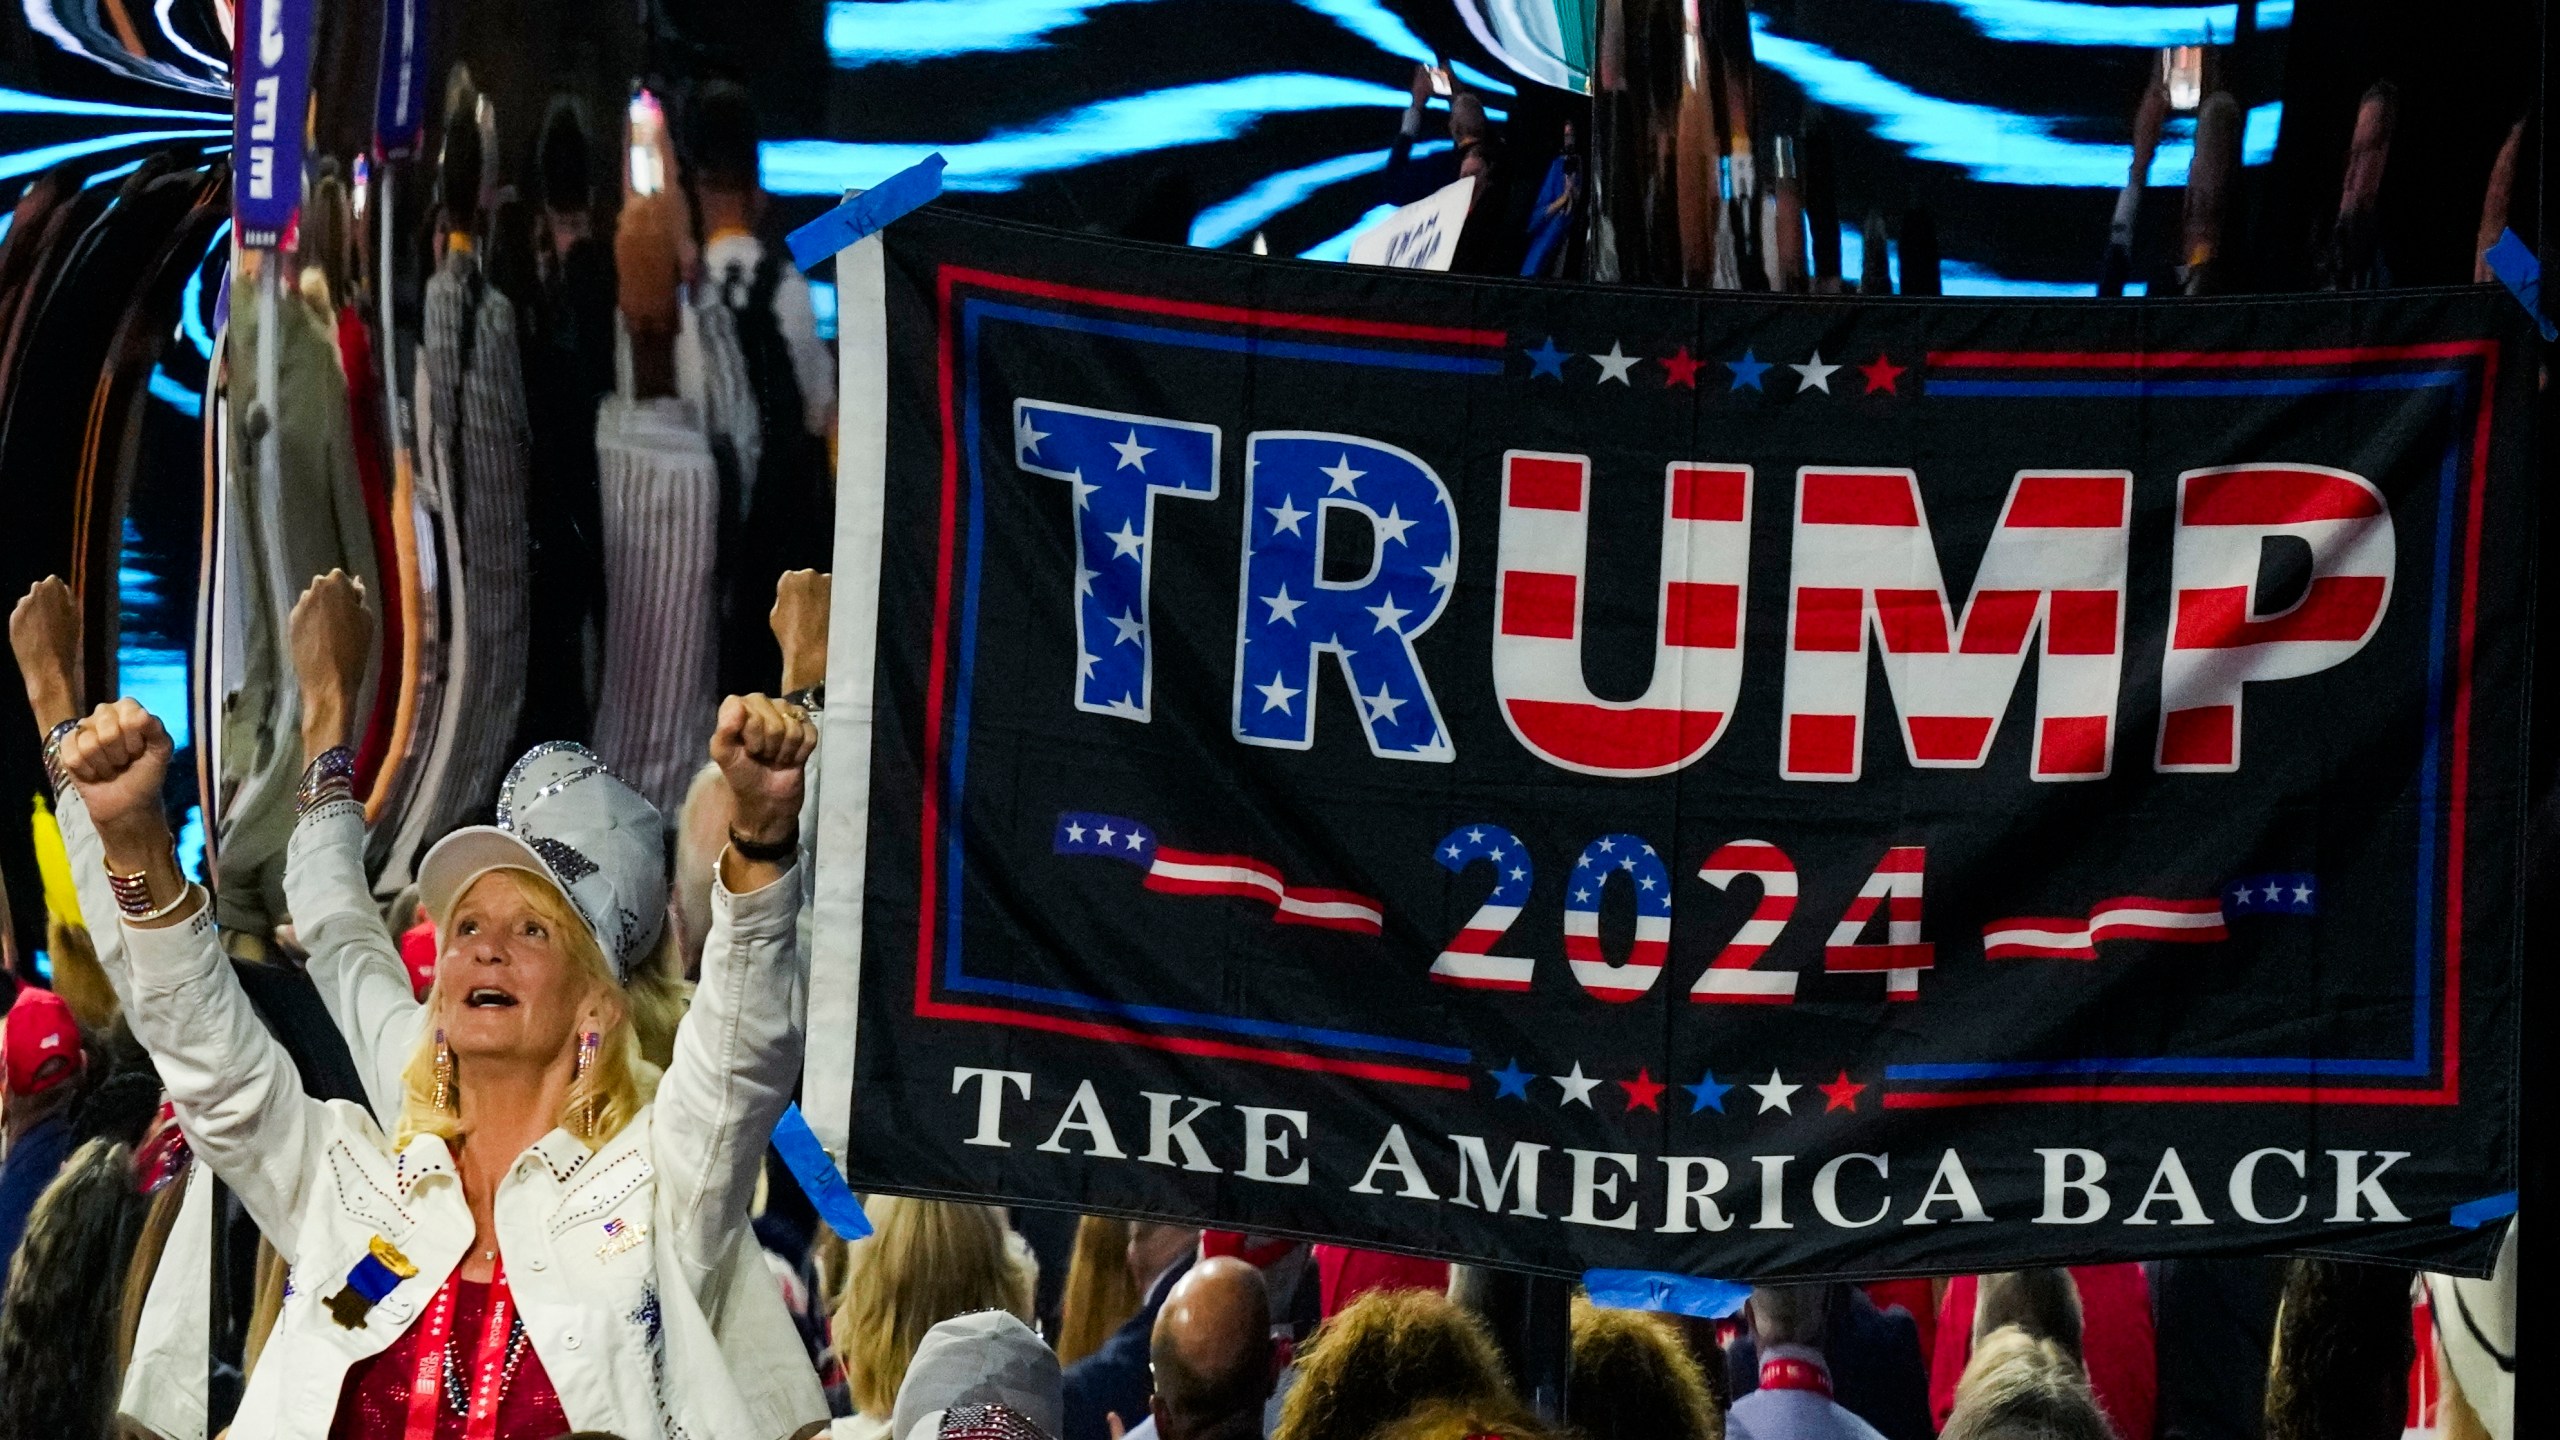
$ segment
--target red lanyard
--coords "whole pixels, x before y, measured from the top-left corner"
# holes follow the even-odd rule
[[[1760,1369],[1759,1384],[1761,1389],[1810,1391],[1828,1397],[1832,1394],[1832,1387],[1823,1366],[1810,1361],[1788,1357],[1764,1359]]]
[[[513,1300],[500,1260],[494,1270],[469,1385],[465,1440],[495,1440],[498,1409],[509,1380],[507,1353],[513,1329]],[[443,1363],[452,1328],[455,1290],[461,1282],[458,1271],[439,1292],[419,1327],[416,1366],[410,1393],[405,1440],[434,1440],[443,1390]]]

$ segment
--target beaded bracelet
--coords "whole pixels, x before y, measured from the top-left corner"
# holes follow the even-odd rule
[[[61,765],[59,758],[60,748],[81,723],[76,717],[58,722],[46,733],[41,752],[43,765],[56,796],[65,792],[71,784],[71,779]]]
[[[191,887],[183,885],[178,899],[165,904],[155,904],[150,892],[147,872],[124,874],[109,869],[107,873],[111,892],[120,913],[127,919],[138,923],[164,917],[186,896]]]
[[[301,778],[298,794],[296,814],[297,821],[333,801],[352,800],[351,780],[355,769],[354,757],[346,746],[336,746],[324,751],[307,766]]]

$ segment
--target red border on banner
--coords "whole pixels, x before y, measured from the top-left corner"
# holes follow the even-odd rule
[[[1892,1090],[1881,1098],[1886,1109],[1921,1109],[2019,1103],[2237,1103],[2450,1106],[2460,1099],[2461,964],[2470,733],[2481,533],[2498,368],[2498,346],[2495,340],[2463,340],[2392,346],[2266,351],[2198,352],[1930,352],[1931,366],[1995,368],[2111,368],[2156,369],[2355,364],[2426,359],[2476,358],[2481,362],[2464,543],[2450,768],[2445,892],[2442,1083],[2432,1090],[2323,1084],[2264,1086],[2064,1083],[1962,1090]]]

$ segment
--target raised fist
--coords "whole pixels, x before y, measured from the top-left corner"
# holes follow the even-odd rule
[[[301,699],[306,746],[316,742],[322,750],[346,742],[353,710],[358,701],[371,651],[373,627],[362,582],[337,568],[311,581],[290,612],[287,631]]]
[[[831,574],[806,569],[784,572],[777,585],[777,597],[768,620],[783,657],[781,689],[790,694],[825,680],[829,614],[831,605]]]
[[[38,728],[45,732],[64,719],[76,718],[82,695],[81,615],[69,587],[58,577],[49,576],[35,584],[13,609],[9,621],[9,638]]]
[[[817,729],[801,708],[760,695],[732,696],[723,702],[709,751],[730,787],[735,807],[732,832],[753,841],[780,841],[795,832],[804,789],[804,766],[817,744]]]
[[[173,745],[162,723],[131,698],[99,706],[62,744],[58,758],[65,772],[72,777],[113,861],[119,853],[149,856],[166,847],[168,829],[162,793]]]

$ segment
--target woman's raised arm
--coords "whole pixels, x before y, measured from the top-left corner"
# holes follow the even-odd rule
[[[356,716],[374,629],[361,582],[336,569],[311,581],[291,612],[288,626],[301,703],[305,771],[284,876],[286,903],[318,994],[346,1043],[375,1116],[387,1125],[401,1110],[404,1068],[425,1021],[394,938],[377,909],[363,870],[364,813],[347,786],[354,767],[346,746]]]
[[[118,910],[129,975],[127,1022],[148,1050],[196,1153],[231,1187],[288,1264],[295,1258],[303,1199],[329,1132],[323,1106],[304,1092],[291,1059],[261,1024],[221,951],[205,893],[185,880],[177,865],[161,795],[172,748],[166,729],[133,699],[101,706],[64,739],[56,758],[77,787],[101,842],[111,904]]]
[[[713,921],[691,1008],[678,1026],[673,1056],[655,1101],[653,1155],[677,1234],[665,1237],[694,1276],[704,1276],[722,1260],[746,1218],[762,1156],[801,1065],[806,972],[794,937],[801,879],[796,865],[804,766],[816,745],[815,728],[799,708],[753,695],[724,702],[711,748],[736,801],[730,845],[721,856],[713,889]]]

